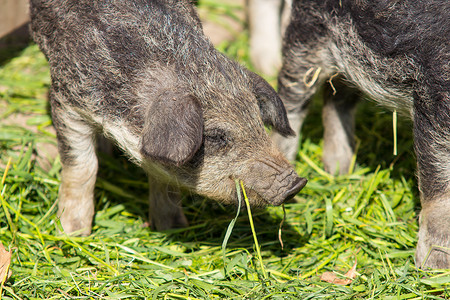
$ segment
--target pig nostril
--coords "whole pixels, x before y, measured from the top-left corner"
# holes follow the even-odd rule
[[[283,201],[287,201],[291,199],[306,185],[307,181],[305,178],[299,177],[293,184],[292,186],[284,195],[285,200]]]

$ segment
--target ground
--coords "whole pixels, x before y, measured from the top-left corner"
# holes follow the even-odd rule
[[[280,206],[250,212],[255,225],[253,231],[247,211],[242,211],[230,227],[237,212],[235,207],[226,207],[194,195],[186,194],[184,200],[185,212],[191,227],[163,232],[153,232],[147,226],[147,184],[144,173],[120,155],[101,155],[99,176],[96,186],[96,214],[92,236],[86,237],[71,237],[60,233],[56,210],[60,165],[59,158],[54,152],[56,143],[48,111],[47,92],[50,80],[47,62],[34,44],[20,51],[16,51],[0,63],[0,240],[12,256],[9,265],[12,274],[4,283],[0,292],[2,299],[295,299],[441,299],[449,297],[450,274],[447,270],[421,271],[414,267],[414,249],[417,237],[417,214],[419,210],[410,122],[402,119],[398,124],[398,156],[393,156],[392,115],[368,102],[361,104],[357,117],[358,150],[355,169],[350,175],[335,177],[324,172],[321,160],[322,132],[320,121],[320,101],[316,100],[305,125],[295,167],[300,175],[309,179],[308,186],[285,206],[286,216]],[[248,33],[245,26],[243,7],[216,1],[199,1],[200,13],[204,21],[219,22],[218,28],[224,27],[220,20],[237,19],[237,30],[223,30],[229,38],[216,41],[217,48],[250,68],[248,56]],[[0,249],[0,283],[5,264]],[[327,281],[323,276],[327,271],[336,276]],[[45,156],[47,165],[39,159]],[[259,254],[254,237],[258,239]]]

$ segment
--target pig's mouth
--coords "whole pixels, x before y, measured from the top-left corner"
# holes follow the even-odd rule
[[[236,206],[240,206],[244,210],[246,206],[245,200],[245,196],[249,202],[252,207],[264,207],[270,203],[263,198],[260,194],[253,189],[246,185],[244,181],[232,175],[229,176],[230,182],[233,186],[233,191],[231,196],[232,200]]]

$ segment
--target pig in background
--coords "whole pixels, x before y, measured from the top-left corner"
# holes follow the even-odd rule
[[[292,0],[247,0],[248,17],[250,38],[249,40],[250,48],[250,57],[252,64],[257,71],[267,75],[275,75],[279,70],[282,62],[281,57],[282,37],[289,22]]]
[[[217,51],[203,33],[197,14],[189,0],[148,1],[32,0],[30,6],[32,35],[49,61],[52,80],[50,98],[53,122],[57,132],[59,150],[63,167],[58,212],[64,230],[68,233],[90,234],[94,212],[94,188],[98,166],[95,145],[95,133],[101,133],[119,145],[132,161],[144,168],[148,174],[150,186],[150,219],[153,227],[159,230],[188,225],[181,207],[179,189],[184,188],[204,196],[227,203],[237,204],[235,178],[243,181],[252,204],[257,206],[278,205],[292,197],[306,184],[306,180],[298,176],[288,162],[277,149],[265,131],[264,124],[269,125],[286,137],[292,134],[281,100],[267,82]]]
[[[298,134],[308,109],[308,105],[317,90],[324,85],[324,101],[323,112],[324,140],[323,159],[326,170],[331,173],[347,174],[354,151],[354,112],[358,97],[356,89],[381,104],[403,112],[412,118],[418,169],[418,181],[422,207],[419,219],[418,243],[416,253],[416,263],[417,267],[450,268],[450,4],[447,0],[405,1],[381,1],[349,0],[335,1],[304,0],[293,2],[292,21],[287,29],[283,50],[283,65],[279,75],[279,93],[286,107],[290,123],[297,134],[296,138],[286,139],[275,133],[274,139],[290,160],[295,159],[298,145]],[[331,78],[332,86],[327,81]]]

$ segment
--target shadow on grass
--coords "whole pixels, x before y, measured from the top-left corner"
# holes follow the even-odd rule
[[[97,189],[95,198],[97,199],[96,211],[102,211],[109,207],[122,205],[127,213],[135,216],[144,222],[148,222],[148,212],[149,208],[147,199],[148,195],[147,177],[144,171],[131,163],[124,157],[117,157],[117,152],[115,157],[100,154],[100,165],[98,177],[100,182],[108,182],[108,186],[120,187],[120,192],[116,190],[105,191],[104,183],[101,189]],[[236,214],[236,207],[223,205],[214,201],[198,196],[185,194],[183,201],[184,212],[190,224],[189,228],[183,228],[165,231],[167,241],[189,244],[193,247],[191,252],[202,245],[207,245],[213,247],[221,247],[226,232],[229,224]],[[284,246],[283,251],[279,241],[278,232],[282,219],[282,207],[274,214],[274,209],[268,210],[260,208],[251,210],[259,242],[264,251],[269,251],[273,254],[282,257],[289,254],[289,249],[300,247],[308,242],[309,236],[301,234],[301,230],[290,225],[288,221],[284,222],[282,229],[282,239]],[[253,253],[254,242],[246,208],[241,209],[240,215],[237,220],[229,240],[227,248],[241,248]],[[107,193],[106,201],[102,203],[102,193]]]
[[[185,213],[190,222],[192,229],[186,229],[173,230],[169,235],[169,239],[178,240],[184,242],[190,242],[195,241],[213,246],[221,246],[229,224],[236,214],[236,207],[232,206],[223,206],[211,200],[197,198],[192,201],[186,198],[186,204]],[[301,247],[308,242],[309,238],[305,229],[305,234],[301,234],[302,228],[291,225],[289,218],[283,222],[281,239],[284,247],[281,246],[278,234],[280,226],[282,222],[282,207],[263,209],[265,208],[252,209],[252,216],[259,243],[263,251],[268,251],[280,258],[289,254],[290,249]],[[228,241],[227,249],[234,248],[242,248],[252,253],[254,250],[254,240],[249,220],[247,209],[241,209],[240,215],[237,219],[232,232]]]

